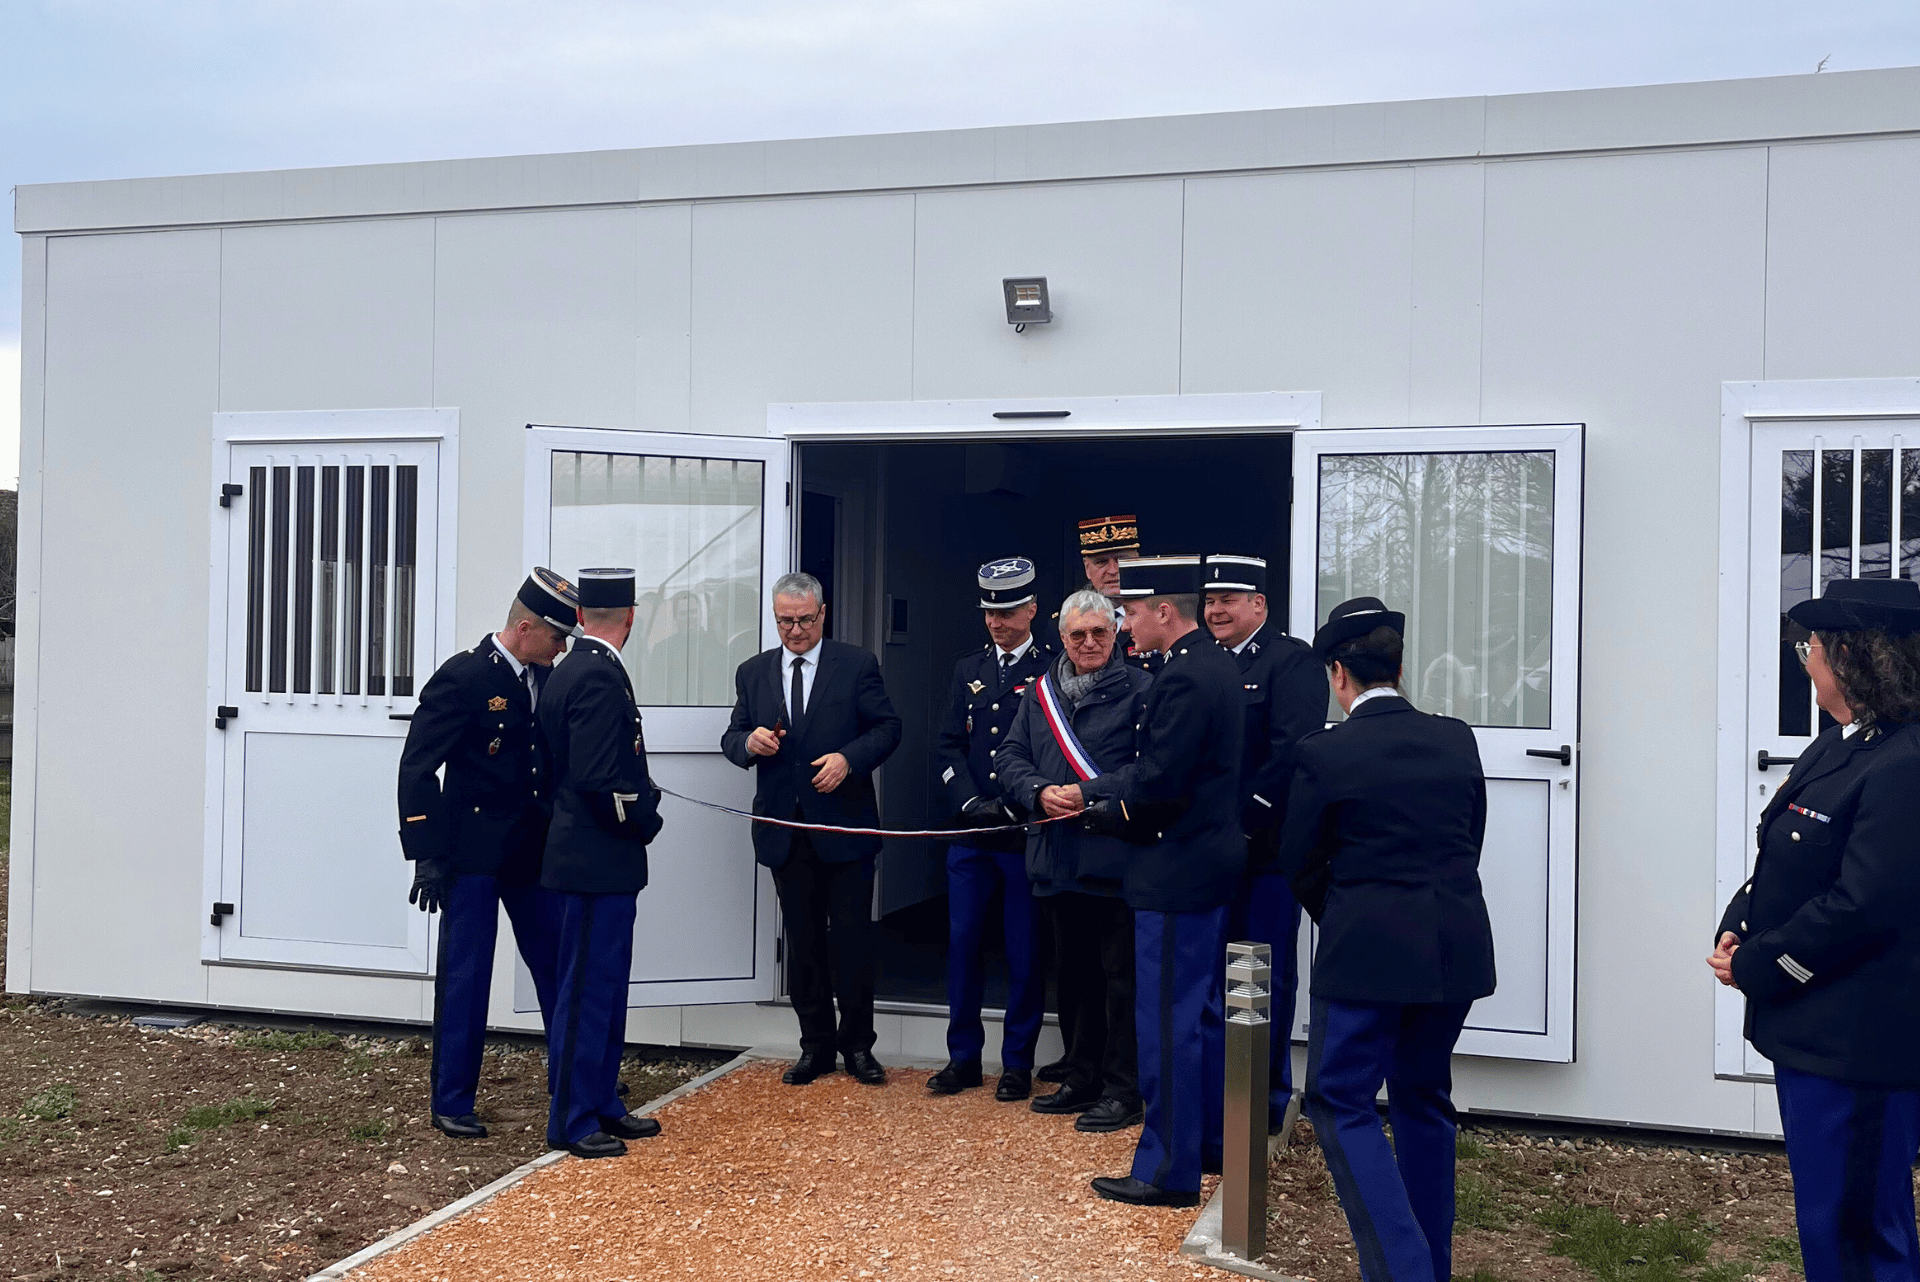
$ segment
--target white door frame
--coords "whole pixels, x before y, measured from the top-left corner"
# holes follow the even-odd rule
[[[433,636],[423,638],[432,662],[419,676],[422,682],[452,650],[457,576],[459,411],[451,408],[373,410],[232,412],[214,414],[211,431],[209,505],[214,505],[230,475],[231,446],[245,444],[282,444],[303,447],[341,442],[390,441],[431,441],[439,446],[436,497],[438,522]],[[209,597],[205,743],[207,782],[204,811],[203,902],[209,909],[200,919],[202,964],[333,971],[336,967],[221,959],[221,927],[214,922],[209,906],[222,898],[227,732],[213,725],[217,707],[226,700],[229,623],[229,535],[217,521],[208,548]],[[436,932],[428,932],[429,974]],[[228,521],[244,518],[236,508]]]
[[[1746,880],[1747,853],[1754,839],[1748,823],[1748,796],[1753,770],[1747,756],[1752,709],[1749,665],[1754,603],[1751,596],[1753,428],[1758,425],[1797,422],[1813,424],[1920,418],[1920,378],[1723,382],[1721,436],[1717,735],[1715,827],[1716,914]],[[1744,999],[1730,989],[1716,987],[1714,1030],[1715,1077],[1748,1081],[1772,1080],[1748,1065],[1743,1034]],[[1702,926],[1703,946],[1714,923]]]

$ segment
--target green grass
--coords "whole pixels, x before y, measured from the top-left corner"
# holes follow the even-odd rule
[[[182,1125],[190,1130],[205,1131],[257,1119],[273,1111],[274,1102],[252,1098],[239,1098],[216,1105],[206,1105],[190,1108],[184,1116]]]
[[[1739,1260],[1708,1264],[1711,1233],[1696,1217],[1674,1220],[1655,1220],[1640,1224],[1626,1223],[1605,1209],[1560,1203],[1537,1213],[1536,1219],[1551,1236],[1551,1251],[1583,1266],[1602,1282],[1739,1282],[1750,1275],[1750,1267]]]
[[[1469,1171],[1460,1171],[1456,1177],[1456,1221],[1460,1227],[1499,1231],[1509,1228],[1513,1221],[1513,1212],[1503,1202],[1501,1189],[1491,1180],[1482,1175]]]
[[[1475,1270],[1472,1274],[1466,1275],[1455,1274],[1451,1282],[1501,1282],[1497,1275],[1483,1267]]]
[[[57,1084],[43,1089],[29,1096],[23,1106],[22,1112],[30,1119],[49,1122],[64,1119],[69,1115],[76,1101],[76,1091],[71,1085]]]
[[[191,1144],[197,1133],[193,1128],[179,1124],[170,1130],[165,1139],[165,1152],[171,1154]]]
[[[1456,1133],[1456,1159],[1463,1161],[1475,1161],[1484,1159],[1492,1155],[1492,1149],[1471,1136],[1468,1132],[1463,1130]]]
[[[341,1040],[337,1035],[311,1028],[299,1031],[283,1030],[250,1030],[239,1033],[234,1040],[234,1045],[240,1048],[294,1054],[315,1050],[339,1048]]]
[[[382,1138],[390,1131],[391,1123],[383,1119],[373,1119],[348,1126],[348,1138],[364,1141],[378,1140]]]
[[[1756,1258],[1765,1263],[1783,1263],[1804,1276],[1804,1267],[1797,1235],[1788,1234],[1768,1236],[1751,1240],[1750,1245]]]

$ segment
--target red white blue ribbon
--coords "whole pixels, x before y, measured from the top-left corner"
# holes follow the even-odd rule
[[[1075,733],[1049,673],[1041,675],[1037,683],[1037,694],[1043,714],[1056,741],[1067,761],[1082,781],[1093,779],[1102,773]]]

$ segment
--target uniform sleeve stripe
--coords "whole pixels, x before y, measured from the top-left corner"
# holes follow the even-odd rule
[[[1796,981],[1803,984],[1811,979],[1813,973],[1788,954],[1781,954],[1777,959],[1777,963],[1783,971]]]

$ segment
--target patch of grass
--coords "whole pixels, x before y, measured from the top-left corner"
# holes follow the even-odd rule
[[[363,1141],[377,1140],[383,1138],[391,1128],[391,1123],[384,1119],[373,1119],[349,1125],[347,1133],[350,1138]]]
[[[1463,1130],[1456,1133],[1456,1159],[1463,1161],[1475,1161],[1484,1159],[1491,1155],[1492,1150]]]
[[[363,1051],[351,1051],[345,1057],[341,1066],[342,1076],[355,1077],[371,1071],[375,1065],[375,1057]]]
[[[1749,1244],[1753,1253],[1762,1263],[1784,1263],[1796,1272],[1804,1275],[1804,1266],[1797,1234],[1784,1234],[1752,1239]]]
[[[165,1152],[170,1154],[176,1152],[192,1143],[196,1133],[191,1127],[180,1125],[173,1128],[169,1131],[165,1139]]]
[[[316,1050],[337,1048],[342,1041],[337,1035],[312,1028],[298,1031],[284,1030],[247,1030],[235,1036],[234,1045],[241,1048],[293,1054]]]
[[[239,1098],[216,1105],[199,1106],[189,1109],[183,1118],[183,1127],[195,1131],[213,1130],[225,1126],[257,1119],[273,1111],[274,1102],[252,1098]]]
[[[1511,1226],[1514,1212],[1502,1202],[1500,1187],[1482,1175],[1469,1171],[1461,1171],[1456,1175],[1456,1222],[1460,1227],[1490,1230],[1503,1230]]]
[[[1456,1273],[1453,1277],[1452,1282],[1502,1282],[1495,1274],[1483,1267],[1476,1269],[1471,1275],[1460,1275]]]
[[[29,1096],[23,1106],[22,1112],[30,1119],[49,1122],[67,1118],[76,1102],[76,1091],[71,1085],[57,1084],[45,1088]]]
[[[1746,1267],[1740,1263],[1707,1264],[1711,1234],[1696,1217],[1629,1224],[1605,1209],[1560,1203],[1538,1212],[1535,1219],[1551,1236],[1550,1250],[1585,1267],[1603,1282],[1732,1282],[1747,1275]]]

